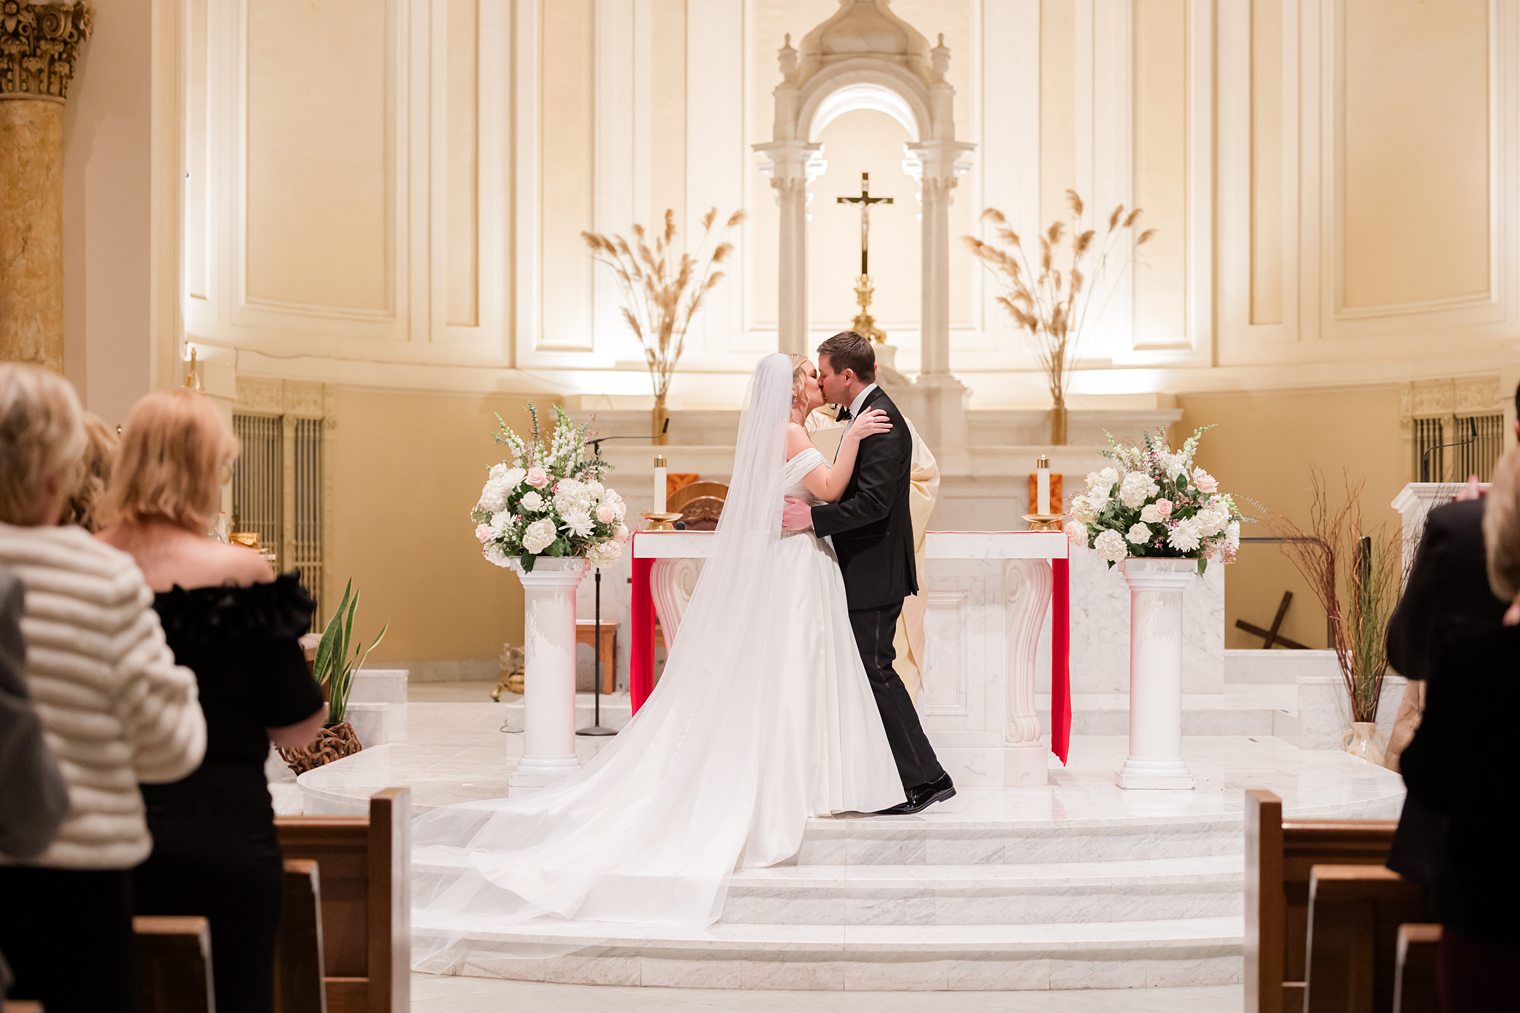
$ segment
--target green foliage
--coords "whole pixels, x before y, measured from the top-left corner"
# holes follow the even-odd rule
[[[328,725],[335,725],[345,720],[349,696],[355,672],[361,667],[369,652],[380,643],[389,628],[387,622],[367,648],[353,645],[352,629],[359,598],[358,592],[353,591],[351,578],[347,583],[342,597],[324,631],[316,653],[313,669],[314,676],[327,692],[329,711]]]

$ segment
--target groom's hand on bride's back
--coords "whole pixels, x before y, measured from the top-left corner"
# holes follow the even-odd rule
[[[812,507],[805,501],[790,497],[786,497],[782,518],[782,526],[785,531],[803,531],[813,529]]]

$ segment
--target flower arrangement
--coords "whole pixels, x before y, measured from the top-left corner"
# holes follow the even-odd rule
[[[1030,339],[1045,373],[1053,407],[1052,443],[1066,444],[1066,397],[1094,299],[1112,256],[1127,258],[1157,234],[1155,228],[1136,231],[1142,209],[1117,206],[1109,213],[1104,231],[1082,228],[1085,204],[1075,190],[1066,190],[1070,218],[1056,221],[1038,235],[1039,255],[1033,262],[1021,239],[998,209],[988,207],[980,218],[993,228],[991,243],[970,235],[961,238],[971,253],[995,277],[1002,291],[995,300]]]
[[[1209,427],[1196,429],[1177,453],[1172,451],[1162,430],[1144,436],[1140,446],[1119,445],[1109,436],[1109,448],[1102,453],[1116,463],[1086,476],[1087,492],[1073,497],[1067,531],[1071,539],[1095,550],[1111,566],[1127,558],[1196,558],[1198,574],[1204,574],[1208,561],[1232,562],[1239,547],[1241,514],[1230,495],[1219,492],[1216,478],[1192,463],[1200,439]]]
[[[497,442],[510,448],[509,460],[492,466],[480,496],[470,514],[485,559],[504,568],[517,561],[523,572],[531,572],[538,557],[583,557],[594,566],[605,567],[619,560],[628,531],[624,524],[626,505],[621,496],[601,482],[608,465],[598,458],[585,458],[585,426],[578,426],[556,405],[554,434],[545,446],[535,405],[527,405],[533,427],[526,441],[498,418]]]
[[[674,210],[665,210],[662,230],[649,230],[635,223],[631,240],[621,235],[583,231],[581,235],[595,261],[610,268],[624,292],[623,319],[641,344],[654,389],[653,437],[656,444],[666,443],[663,423],[667,395],[691,320],[709,292],[725,277],[723,270],[714,270],[725,263],[735,248],[725,237],[746,219],[743,209],[731,213],[716,230],[717,210],[711,207],[701,219],[703,233],[695,251],[678,251]]]

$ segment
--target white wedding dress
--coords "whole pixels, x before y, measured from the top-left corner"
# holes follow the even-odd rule
[[[806,497],[802,477],[826,461],[812,448],[785,462],[785,433],[791,394],[790,357],[776,353],[760,361],[740,428],[733,478],[719,530],[655,692],[613,741],[581,770],[531,795],[439,808],[414,821],[414,966],[422,970],[457,971],[468,958],[458,940],[531,919],[706,925],[721,915],[727,879],[736,868],[778,864],[797,854],[808,817],[878,810],[904,801],[904,792],[851,631],[842,578],[830,546],[809,532],[783,536],[779,528],[783,495]]]

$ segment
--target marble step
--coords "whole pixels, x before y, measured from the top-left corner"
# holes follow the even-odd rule
[[[705,928],[572,922],[516,927],[496,926],[488,916],[455,916],[439,922],[413,921],[413,952],[421,956],[442,942],[445,955],[427,968],[447,973],[566,983],[753,989],[842,990],[1034,990],[1102,987],[1123,988],[1226,984],[1240,981],[1243,922],[1239,916],[1095,923],[948,925],[876,925],[720,924]]]
[[[1242,855],[1122,862],[947,866],[795,866],[740,871],[731,880],[722,919],[723,923],[887,925],[1028,924],[1095,921],[1100,922],[1236,916],[1242,912]]]
[[[1226,694],[1184,694],[1182,730],[1184,736],[1283,736],[1292,717],[1291,705],[1274,686],[1232,687],[1233,692]],[[1129,702],[1125,694],[1074,694],[1072,700],[1072,735],[1124,736],[1128,734]],[[1036,696],[1036,711],[1041,729],[1049,729],[1049,696]],[[1267,693],[1250,693],[1249,690],[1267,690]]]
[[[409,676],[409,669],[381,669],[361,668],[354,673],[349,699],[353,702],[406,705]]]

